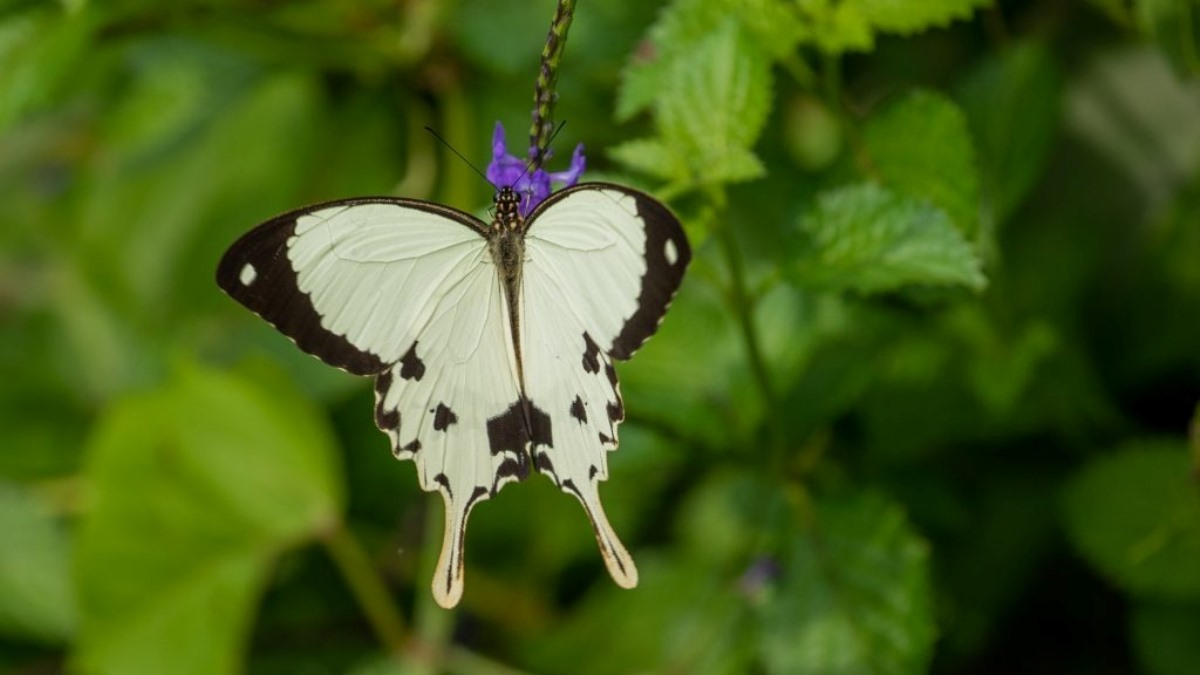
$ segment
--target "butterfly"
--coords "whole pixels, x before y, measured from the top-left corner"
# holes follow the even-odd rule
[[[583,183],[552,193],[525,217],[519,193],[509,186],[495,192],[492,222],[425,200],[377,197],[333,201],[288,212],[259,225],[236,241],[222,257],[215,277],[220,288],[325,363],[375,380],[374,422],[389,438],[395,457],[415,461],[422,489],[441,492],[445,508],[445,532],[432,586],[435,600],[447,609],[457,604],[463,591],[465,530],[472,507],[536,469],[580,502],[590,520],[607,569],[617,584],[630,589],[638,583],[636,566],[609,523],[599,499],[598,483],[608,477],[606,454],[617,448],[617,428],[625,414],[613,361],[628,359],[657,329],[682,279],[692,253],[680,222],[664,205],[644,193],[612,183]]]

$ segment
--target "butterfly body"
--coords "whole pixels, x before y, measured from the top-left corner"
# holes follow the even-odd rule
[[[691,256],[680,224],[666,208],[645,194],[615,185],[590,183],[556,192],[523,218],[518,194],[507,188],[497,191],[491,224],[429,201],[371,198],[325,203],[278,216],[249,232],[231,247],[218,266],[217,282],[223,289],[319,359],[353,373],[375,377],[375,422],[390,440],[396,458],[415,460],[422,488],[442,493],[446,506],[446,532],[433,590],[439,604],[453,606],[462,593],[465,526],[472,507],[536,468],[585,507],[610,574],[623,587],[637,584],[636,568],[607,521],[599,500],[598,483],[607,477],[606,453],[615,449],[624,409],[613,361],[627,358],[657,329]]]

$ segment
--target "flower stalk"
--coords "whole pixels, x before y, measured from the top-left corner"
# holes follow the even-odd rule
[[[542,53],[534,95],[534,105],[530,133],[531,169],[536,170],[541,168],[544,158],[548,156],[550,140],[554,132],[553,108],[558,99],[555,89],[558,70],[575,9],[576,0],[559,0],[556,8]]]

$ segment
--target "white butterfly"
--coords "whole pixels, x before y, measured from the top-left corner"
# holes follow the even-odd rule
[[[498,191],[491,225],[468,214],[430,202],[392,198],[362,198],[325,203],[283,214],[248,232],[225,253],[216,272],[220,287],[322,361],[358,375],[375,376],[375,422],[390,438],[396,458],[415,460],[422,489],[442,492],[446,511],[444,539],[433,585],[434,598],[444,607],[456,606],[462,594],[464,534],[470,509],[510,482],[527,477],[532,465],[581,502],[591,522],[608,570],[617,584],[630,589],[638,582],[636,566],[608,522],[599,499],[598,482],[607,478],[606,453],[617,448],[617,427],[625,415],[612,360],[629,358],[657,329],[690,261],[690,248],[679,222],[662,204],[640,192],[611,184],[585,183],[553,193],[526,218],[520,216],[518,194],[508,187]]]

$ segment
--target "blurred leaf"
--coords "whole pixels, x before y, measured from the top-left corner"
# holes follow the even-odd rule
[[[1019,404],[1041,367],[1060,349],[1060,339],[1052,327],[1043,321],[1033,320],[1011,336],[1002,334],[992,318],[979,305],[964,305],[956,308],[946,316],[947,327],[968,353],[967,376],[977,397],[991,410],[999,413],[1009,411]]]
[[[1133,0],[1133,13],[1140,30],[1154,40],[1182,74],[1194,77],[1200,74],[1200,7],[1192,0]]]
[[[47,643],[65,643],[74,633],[77,616],[74,594],[70,584],[67,537],[62,527],[30,492],[14,485],[0,482],[0,530],[4,537],[4,544],[0,548],[0,634]]]
[[[790,157],[801,167],[809,171],[818,171],[828,168],[842,151],[843,135],[840,121],[824,102],[812,95],[795,95],[787,102],[784,112],[784,132]]]
[[[449,22],[457,39],[457,46],[478,65],[488,70],[503,73],[531,73],[535,71],[555,7],[555,0],[461,0],[456,6],[454,19]]]
[[[711,569],[685,557],[639,556],[640,588],[629,592],[606,584],[596,589],[570,618],[525,643],[523,651],[533,671],[544,673],[569,673],[582,675],[619,674],[648,671],[711,674],[747,672],[753,644],[745,636],[744,610],[729,581]],[[595,654],[599,639],[613,647],[602,648],[602,658],[580,658],[584,654]]]
[[[669,151],[681,155],[698,183],[738,182],[758,177],[765,169],[750,150],[760,134],[770,111],[771,99],[771,73],[768,58],[733,19],[723,23],[717,30],[693,45],[689,55],[676,61],[671,72],[671,88],[657,100],[657,119],[660,132]]]
[[[319,413],[282,387],[270,388],[190,365],[181,367],[176,379],[161,391],[127,397],[107,412],[92,440],[86,476],[91,490],[91,509],[81,528],[75,564],[82,614],[78,661],[87,673],[224,673],[234,670],[249,630],[254,604],[272,560],[280,550],[316,536],[338,518],[342,500],[333,440]]]
[[[965,111],[978,148],[984,199],[994,223],[1003,223],[1024,199],[1043,170],[1060,121],[1062,88],[1060,71],[1047,48],[1039,42],[1021,42],[985,59],[964,79],[957,96]]]
[[[863,140],[873,168],[886,185],[901,193],[926,200],[945,211],[953,224],[970,240],[977,229],[979,206],[978,176],[972,140],[962,111],[949,99],[932,91],[919,90],[905,96],[870,118],[863,132]]]
[[[79,469],[82,442],[89,418],[78,383],[70,369],[64,366],[61,329],[44,311],[15,311],[4,316],[5,309],[0,310],[0,373],[0,447],[8,451],[0,451],[0,476],[25,481],[70,475]],[[27,297],[37,294],[36,282],[14,284]]]
[[[608,153],[611,158],[633,171],[639,172],[665,181],[683,183],[690,178],[690,169],[684,158],[667,147],[662,140],[655,138],[644,138],[625,142],[610,149]]]
[[[776,541],[791,515],[785,492],[780,484],[764,480],[762,476],[743,471],[735,472],[718,470],[711,473],[691,491],[681,508],[677,528],[681,542],[696,558],[718,565],[728,565]]]
[[[1200,605],[1173,605],[1157,603],[1142,603],[1134,608],[1131,616],[1133,644],[1138,660],[1145,675],[1191,675],[1200,661],[1200,645],[1195,638],[1200,632]]]
[[[1129,19],[1128,8],[1128,0],[1087,0],[1093,5],[1110,16],[1110,18],[1120,21]]]
[[[911,0],[905,3],[892,0],[809,0],[801,4],[801,11],[808,23],[810,39],[824,51],[834,53],[849,51],[868,51],[874,48],[876,33],[893,33],[909,35],[931,28],[944,26],[954,20],[968,18],[976,8],[988,4],[989,0]]]
[[[765,407],[757,395],[734,319],[726,308],[718,288],[704,282],[697,269],[711,261],[694,258],[692,268],[659,331],[638,353],[637,358],[617,366],[629,418],[641,424],[678,430],[690,442],[701,442],[713,448],[737,444],[753,431],[765,413]]]
[[[974,290],[982,289],[985,283],[976,254],[942,211],[908,197],[899,196],[872,184],[859,184],[822,193],[813,209],[800,220],[801,250],[792,272],[796,281],[801,284],[854,290],[866,293],[894,290],[910,284],[962,285]]]
[[[807,34],[800,17],[791,7],[773,0],[674,0],[663,10],[650,30],[646,41],[632,56],[623,73],[617,101],[616,119],[624,121],[666,99],[677,95],[674,87],[678,61],[691,58],[697,44],[731,23],[737,23],[752,36],[755,48],[775,59],[790,54],[799,36]]]
[[[1149,49],[1127,49],[1106,53],[1094,60],[1068,89],[1066,97],[1066,121],[1073,131],[1133,182],[1132,189],[1148,203],[1142,212],[1153,214],[1170,200],[1176,189],[1193,175],[1200,163],[1200,80],[1180,80],[1169,68],[1159,52]]]
[[[847,4],[856,4],[871,24],[881,31],[909,35],[925,29],[944,26],[951,21],[968,18],[978,8],[990,4],[992,0],[911,0],[907,2],[898,3],[893,0],[857,0]]]
[[[1181,444],[1170,442],[1141,442],[1093,461],[1070,481],[1065,494],[1065,524],[1076,550],[1113,582],[1139,597],[1200,598],[1200,488]]]
[[[9,127],[37,109],[50,104],[60,88],[65,88],[87,48],[92,28],[90,15],[82,12],[68,13],[47,3],[34,9],[0,19],[0,91],[5,93],[0,99],[0,133],[7,131]]]
[[[930,661],[935,637],[927,545],[909,527],[902,509],[875,493],[861,493],[818,501],[815,507],[815,522],[791,546],[777,587],[759,611],[762,622],[761,648],[766,670],[771,673],[924,673]]]

